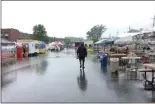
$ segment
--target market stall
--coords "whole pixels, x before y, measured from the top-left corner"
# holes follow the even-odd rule
[[[155,79],[154,75],[155,69],[155,63],[152,63],[148,64],[141,64],[146,68],[144,69],[140,69],[139,72],[144,72],[145,73],[144,76],[145,81],[144,82],[144,88],[147,89],[155,90],[155,84],[154,79]],[[148,80],[146,76],[146,73],[152,73],[152,76],[151,81]]]
[[[63,44],[60,42],[56,41],[56,42],[49,43],[48,47],[49,45],[49,48],[48,49],[52,51],[59,51],[64,49],[64,44]]]
[[[26,56],[34,56],[36,52],[36,48],[35,43],[33,40],[29,40],[25,39],[26,40],[17,40],[17,44],[21,44],[22,50],[25,55],[26,53]]]
[[[109,54],[111,52],[109,51],[112,46],[113,45],[115,40],[117,39],[114,38],[105,38],[95,43],[95,45],[98,45],[96,46],[101,47],[97,49],[101,51],[101,52]]]
[[[129,79],[137,79],[137,77],[138,65],[137,60],[140,60],[141,58],[142,57],[137,57],[137,55],[131,52],[131,53],[126,56],[128,57],[122,57],[123,60],[128,60],[127,66],[125,70],[126,72],[126,78]]]
[[[39,53],[41,54],[46,52],[46,45],[44,41],[40,41],[38,42],[39,48]]]

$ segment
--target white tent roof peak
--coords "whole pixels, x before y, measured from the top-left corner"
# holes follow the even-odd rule
[[[132,36],[130,34],[129,36],[123,37],[115,41],[114,44],[129,44],[133,42]]]

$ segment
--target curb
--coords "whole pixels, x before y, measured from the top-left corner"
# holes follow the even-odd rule
[[[20,70],[24,68],[26,68],[37,64],[33,64],[31,65],[25,65],[18,68],[13,69],[6,71],[3,70],[2,73],[3,75],[16,71]],[[4,71],[4,72],[3,73],[3,71]]]

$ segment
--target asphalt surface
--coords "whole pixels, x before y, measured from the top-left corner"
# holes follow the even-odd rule
[[[9,70],[4,75],[4,72],[2,76],[3,81],[2,92],[2,102],[138,102],[155,102],[155,92],[149,91],[144,91],[143,81],[138,81],[126,80],[122,77],[118,78],[117,76],[111,76],[108,71],[109,70],[105,71],[100,68],[100,62],[96,61],[89,55],[86,60],[84,72],[79,68],[79,61],[77,60],[73,50],[69,50],[68,54],[64,52],[54,53],[50,52],[45,55],[30,58],[23,62],[25,66],[21,67],[18,70],[17,66],[20,65],[19,63],[15,66],[11,68],[2,68],[3,70],[5,69]],[[17,69],[13,71],[12,69]]]

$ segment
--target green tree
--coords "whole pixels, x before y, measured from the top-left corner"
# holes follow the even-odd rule
[[[65,37],[65,39],[69,39],[71,43],[72,42],[84,42],[84,39],[81,37]]]
[[[106,26],[101,25],[97,25],[93,27],[90,29],[91,30],[86,33],[87,37],[87,39],[90,39],[94,41],[95,42],[99,40],[104,32],[107,30]]]
[[[33,37],[31,37],[35,40],[38,40],[43,41],[47,43],[49,41],[49,37],[47,36],[47,32],[45,27],[43,26],[45,25],[39,24],[37,26],[36,24],[33,28]]]
[[[66,45],[72,44],[71,43],[71,39],[67,37],[65,37],[64,42]]]
[[[55,37],[49,37],[49,42],[52,42],[57,41],[59,40]]]

